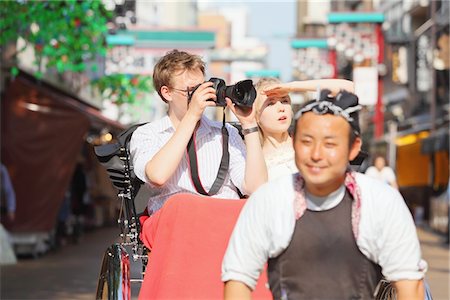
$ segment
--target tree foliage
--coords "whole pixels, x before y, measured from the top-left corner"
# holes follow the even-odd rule
[[[106,55],[106,43],[107,23],[111,16],[111,12],[107,11],[100,0],[88,0],[78,1],[74,0],[56,1],[22,1],[3,1],[0,6],[0,45],[2,46],[15,41],[20,37],[24,39],[28,45],[33,47],[35,51],[35,63],[40,67],[42,58],[46,58],[46,67],[55,67],[60,74],[66,71],[79,72],[85,71],[87,67],[86,62],[94,60],[97,55]],[[18,49],[18,53],[26,49]]]
[[[95,72],[97,67],[96,59],[99,55],[105,56],[107,51],[106,36],[108,32],[107,24],[112,18],[112,12],[106,10],[101,0],[49,0],[44,1],[30,0],[16,0],[12,1],[2,1],[0,5],[0,46],[4,46],[11,42],[15,43],[20,36],[26,43],[25,47],[17,50],[16,55],[28,47],[33,47],[35,54],[35,63],[40,69],[45,61],[45,68],[55,68],[60,74],[68,71],[78,73],[85,72],[90,64]],[[133,104],[144,92],[149,92],[153,89],[148,76],[117,74],[113,74],[99,78],[90,82],[99,89],[104,99],[109,99],[118,105],[125,103]],[[18,70],[15,66],[12,70],[13,75],[18,74]],[[35,75],[39,78],[44,76],[39,70]]]
[[[111,74],[92,81],[92,84],[97,87],[102,93],[102,97],[110,100],[119,105],[126,103],[132,104],[137,102],[137,99],[145,92],[149,92],[153,90],[153,88],[149,76],[136,75],[116,74]]]

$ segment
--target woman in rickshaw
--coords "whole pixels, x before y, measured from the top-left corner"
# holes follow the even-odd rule
[[[337,94],[341,90],[345,90],[350,92],[354,92],[354,85],[352,81],[341,79],[327,79],[315,80],[295,81],[287,83],[282,83],[278,78],[261,78],[255,85],[257,96],[255,102],[256,117],[260,133],[261,142],[268,173],[268,179],[272,180],[284,175],[298,172],[294,159],[294,153],[293,144],[289,128],[292,122],[293,113],[289,93],[294,92],[305,92],[317,90],[319,88],[325,88],[330,90],[333,95]]]

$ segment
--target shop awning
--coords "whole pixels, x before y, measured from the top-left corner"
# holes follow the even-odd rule
[[[429,137],[422,140],[421,148],[421,152],[424,154],[429,154],[441,151],[449,151],[449,136],[448,131],[446,131],[442,130],[431,135]]]
[[[246,71],[245,73],[246,77],[250,78],[255,77],[272,77],[279,78],[280,76],[280,71],[276,70],[262,69],[264,70],[254,70]]]
[[[204,30],[127,30],[123,31],[119,31],[116,35],[107,35],[107,43],[110,45],[134,45],[134,47],[155,48],[204,48],[202,49],[213,48],[215,45],[215,32]]]
[[[1,102],[1,160],[8,169],[16,194],[16,218],[13,224],[6,224],[10,230],[24,232],[48,232],[54,227],[60,207],[72,177],[76,162],[89,130],[107,128],[116,133],[124,128],[122,124],[106,118],[95,108],[64,92],[44,82],[34,79],[31,75],[21,72],[14,80],[7,85],[5,95]]]
[[[373,12],[334,12],[328,14],[328,22],[331,23],[380,23],[384,22],[385,18],[383,13]]]
[[[383,96],[383,103],[386,105],[394,104],[405,100],[409,98],[410,97],[409,90],[406,88],[402,88],[399,88],[391,92],[384,95]]]
[[[295,49],[312,48],[328,49],[328,43],[326,39],[296,39],[291,41],[291,47]]]

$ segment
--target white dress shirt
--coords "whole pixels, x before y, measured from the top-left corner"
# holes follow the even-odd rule
[[[165,117],[157,121],[139,127],[133,134],[130,143],[130,150],[136,176],[148,184],[149,183],[152,194],[148,202],[148,206],[149,212],[154,212],[162,207],[165,201],[171,196],[177,193],[183,192],[188,193],[197,193],[193,184],[188,166],[187,153],[182,159],[178,167],[175,172],[164,185],[159,187],[152,184],[148,179],[145,173],[145,166],[161,148],[165,145],[175,132],[169,117]],[[203,115],[196,134],[196,142],[199,177],[205,190],[209,191],[217,175],[223,152],[221,127],[223,123],[210,120]],[[229,145],[230,161],[228,174],[222,187],[217,194],[212,197],[227,199],[240,199],[236,188],[245,193],[242,188],[245,170],[245,145],[236,128],[226,123],[229,134]]]
[[[293,175],[288,175],[267,183],[252,194],[242,210],[230,240],[222,265],[222,281],[234,280],[241,281],[253,289],[260,274],[268,258],[277,257],[289,244],[293,234],[296,222],[294,210],[294,192]],[[415,226],[411,215],[403,199],[398,191],[383,183],[357,172],[356,180],[361,192],[361,215],[359,225],[359,234],[356,242],[360,250],[367,258],[381,266],[383,275],[389,280],[394,281],[405,279],[415,280],[423,278],[427,267],[426,262],[421,259],[421,252]],[[331,201],[327,201],[320,205],[315,204],[307,198],[307,208],[314,211],[332,209],[341,201],[343,197],[338,198],[339,202],[335,202],[336,197],[332,197]],[[339,189],[336,193],[344,195]]]

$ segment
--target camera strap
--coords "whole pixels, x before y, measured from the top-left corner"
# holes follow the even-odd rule
[[[229,134],[226,128],[225,123],[225,109],[224,112],[223,125],[221,129],[222,133],[222,137],[223,149],[222,157],[217,176],[209,192],[206,192],[203,186],[199,177],[197,156],[196,153],[196,143],[195,145],[196,129],[187,145],[188,163],[189,167],[193,184],[198,193],[208,196],[212,196],[218,193],[224,182],[228,172],[229,164],[229,151],[228,146]]]

